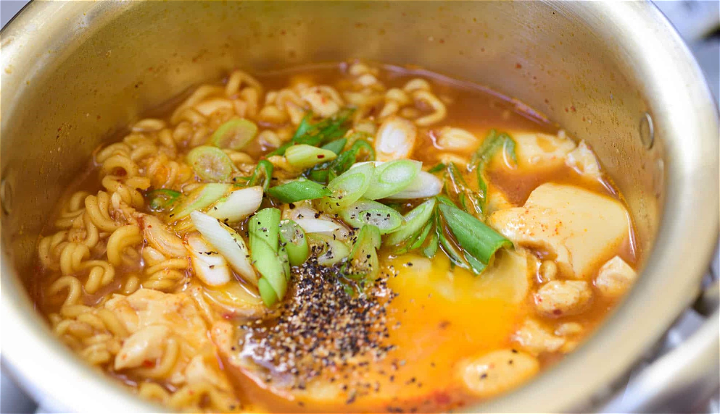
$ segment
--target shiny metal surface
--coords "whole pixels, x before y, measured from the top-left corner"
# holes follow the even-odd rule
[[[61,404],[54,409],[96,412],[110,406],[122,411],[157,411],[83,365],[52,337],[44,322],[34,311],[20,281],[32,262],[37,235],[62,188],[85,163],[92,149],[113,131],[194,84],[215,79],[234,66],[259,71],[307,63],[356,57],[394,64],[413,64],[452,76],[485,84],[538,110],[564,127],[571,136],[589,141],[625,196],[637,223],[639,248],[647,259],[641,279],[626,300],[592,339],[554,368],[512,394],[476,407],[472,411],[551,411],[584,410],[606,396],[629,369],[649,351],[684,308],[694,300],[718,230],[718,123],[715,109],[698,68],[676,34],[650,3],[379,2],[375,3],[34,2],[0,34],[2,195],[2,357],[33,394]],[[641,121],[647,112],[652,118],[654,145],[647,151],[641,138]],[[688,355],[703,358],[701,350]]]

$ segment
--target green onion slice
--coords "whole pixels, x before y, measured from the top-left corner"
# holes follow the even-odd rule
[[[342,137],[346,133],[345,123],[354,111],[352,108],[344,108],[331,118],[325,119],[317,123],[313,124],[309,122],[313,115],[309,113],[304,117],[297,129],[292,139],[267,155],[269,156],[276,155],[284,155],[286,150],[291,146],[297,144],[304,144],[316,146],[321,145],[336,138]]]
[[[273,251],[271,247],[263,240],[257,240],[253,242],[253,235],[251,232],[250,240],[253,247],[251,251],[251,256],[253,264],[262,277],[258,282],[259,287],[264,279],[272,288],[279,300],[283,299],[287,289],[287,278],[286,280],[284,265],[277,253]]]
[[[342,138],[335,140],[328,143],[322,146],[323,149],[331,151],[338,155],[342,152],[347,142],[347,138]]]
[[[278,301],[278,297],[273,288],[267,280],[263,278],[259,280],[258,285],[259,292],[264,303],[268,308],[274,304]]]
[[[222,221],[227,224],[240,222],[243,219],[253,213],[260,207],[263,197],[263,188],[258,186],[232,190],[227,196],[223,197],[216,202],[207,210],[207,214]]]
[[[170,212],[169,217],[174,220],[178,220],[187,216],[192,212],[198,210],[202,210],[214,203],[226,194],[232,186],[228,184],[214,183],[209,183],[201,186],[191,192],[181,203],[174,206]]]
[[[356,228],[361,228],[366,225],[371,225],[377,227],[381,234],[387,234],[396,230],[403,224],[403,217],[395,210],[381,203],[374,201],[361,199],[341,211],[340,215],[345,222]]]
[[[262,160],[258,162],[258,163],[251,176],[247,180],[246,186],[250,186],[261,185],[266,193],[269,188],[272,179],[273,169],[273,164],[266,160]]]
[[[250,252],[253,264],[262,277],[258,282],[258,288],[267,290],[267,286],[260,285],[269,285],[275,293],[277,300],[282,300],[287,290],[287,259],[283,256],[287,253],[279,250],[279,236],[280,210],[273,208],[267,208],[257,212],[254,216],[249,219],[249,232]],[[265,294],[261,291],[262,300],[271,299],[271,295]],[[274,302],[270,303],[266,301],[266,306],[271,306]]]
[[[371,144],[364,140],[360,139],[355,141],[349,149],[340,154],[336,160],[330,164],[328,178],[331,180],[348,170],[356,163],[361,152],[366,153],[366,161],[375,161],[375,151]]]
[[[436,173],[445,170],[446,166],[444,163],[439,163],[427,170],[428,173]]]
[[[249,219],[249,232],[251,236],[250,249],[253,250],[253,241],[263,241],[269,245],[274,253],[276,253],[278,248],[279,227],[281,214],[280,210],[276,208],[266,208],[257,212],[254,216]]]
[[[363,196],[369,199],[379,199],[387,197],[400,192],[411,184],[420,171],[422,164],[421,162],[412,160],[398,160],[377,164],[372,179],[367,191]]]
[[[502,247],[512,247],[512,243],[507,239],[470,214],[463,211],[456,207],[440,204],[439,209],[443,216],[448,227],[454,236],[459,246],[476,259],[485,265],[489,264],[496,251]]]
[[[211,142],[217,147],[225,149],[239,150],[245,147],[256,135],[258,131],[258,127],[253,122],[246,119],[231,119],[218,127],[211,137]]]
[[[360,278],[371,281],[376,279],[379,272],[379,261],[377,255],[377,250],[380,238],[380,232],[378,228],[372,225],[363,225],[360,229],[348,260],[343,269],[343,273],[347,276],[354,279]]]
[[[336,264],[347,258],[350,253],[350,248],[344,243],[328,235],[316,233],[305,234],[311,247],[311,252],[317,259],[319,265],[326,266],[331,266]]]
[[[308,172],[308,176],[313,180],[321,182],[331,181],[339,175],[350,169],[358,160],[362,152],[366,161],[374,161],[375,157],[375,152],[372,146],[366,140],[360,139],[355,140],[349,149],[343,152],[337,151],[338,147],[341,151],[340,142],[344,145],[348,140],[344,138],[333,142],[323,147],[323,148],[332,150],[338,154],[337,158],[330,162],[317,165]],[[338,142],[338,144],[329,149],[329,145]]]
[[[430,219],[435,209],[436,199],[433,198],[426,201],[416,207],[404,216],[404,222],[402,226],[390,234],[386,241],[387,245],[398,245],[408,240],[417,232],[421,230]]]
[[[434,232],[429,235],[428,242],[422,251],[423,255],[428,258],[433,258],[437,252],[438,246],[438,235]]]
[[[485,212],[487,201],[487,182],[485,178],[485,168],[488,163],[501,147],[509,157],[513,164],[517,165],[516,144],[514,140],[506,133],[502,133],[498,134],[496,130],[491,130],[476,153],[474,154],[470,164],[472,168],[476,169],[479,192],[479,197],[481,204],[481,209]]]
[[[331,181],[327,187],[333,194],[322,199],[322,203],[325,210],[332,211],[338,211],[350,205],[360,199],[368,189],[372,180],[375,167],[372,163],[368,163],[352,168]]]
[[[200,146],[191,150],[187,156],[187,162],[191,165],[195,172],[202,180],[210,182],[219,182],[224,181],[229,177],[235,167],[227,154],[217,147],[205,146]]]
[[[409,249],[414,250],[422,246],[426,239],[432,229],[433,223],[428,222],[420,231],[417,237],[413,240],[411,239],[412,243],[409,244]]]
[[[256,286],[258,283],[256,275],[249,258],[248,250],[242,237],[233,229],[220,222],[215,218],[198,211],[194,211],[190,216],[195,227],[205,239],[208,242],[226,259],[234,270],[247,281]]]
[[[447,193],[458,200],[458,202],[463,209],[469,213],[479,216],[483,215],[483,205],[480,198],[475,191],[469,188],[459,169],[455,163],[449,163],[446,168],[446,173],[445,188]]]
[[[325,187],[313,181],[302,178],[287,182],[278,186],[272,187],[268,190],[268,194],[285,203],[291,203],[306,200],[312,200],[328,196],[333,193]]]
[[[335,152],[309,145],[303,144],[299,144],[288,147],[285,153],[285,156],[289,164],[296,168],[305,169],[325,162],[334,160],[337,156]]]
[[[290,264],[293,266],[298,266],[305,262],[309,256],[309,247],[305,233],[301,227],[298,224],[291,220],[282,220],[280,224],[280,231],[279,233],[280,241],[286,248]]]
[[[181,195],[181,193],[177,191],[168,189],[158,189],[150,191],[146,194],[146,198],[149,199],[149,206],[150,210],[154,212],[158,212],[163,211],[171,207],[176,203],[177,203]]]

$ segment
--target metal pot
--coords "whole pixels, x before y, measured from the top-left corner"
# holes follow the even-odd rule
[[[512,393],[471,409],[498,412],[586,410],[609,393],[624,374],[654,346],[675,319],[695,299],[718,232],[718,121],[715,109],[699,69],[673,29],[651,4],[632,2],[520,2],[340,2],[336,3],[178,2],[32,2],[2,33],[0,63],[2,67],[2,295],[2,360],[33,395],[61,411],[157,411],[85,365],[54,338],[39,314],[35,312],[22,283],[33,263],[38,233],[66,183],[84,166],[93,149],[114,130],[139,118],[139,114],[198,83],[214,79],[235,66],[258,71],[320,61],[335,61],[355,57],[395,64],[414,64],[455,77],[482,83],[538,110],[564,127],[571,136],[589,141],[625,196],[635,219],[640,249],[646,259],[640,280],[622,304],[584,346],[533,381]],[[691,387],[696,392],[717,388],[718,313],[708,324],[701,348],[684,355],[702,370],[690,373],[692,381],[706,373],[705,387]]]

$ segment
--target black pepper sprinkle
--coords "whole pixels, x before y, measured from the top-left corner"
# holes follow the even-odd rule
[[[246,344],[246,349],[252,349],[255,361],[268,368],[285,381],[290,373],[290,387],[303,389],[308,381],[330,371],[330,382],[342,377],[341,373],[372,369],[371,362],[384,358],[394,347],[385,342],[389,335],[387,323],[387,306],[397,295],[387,287],[386,278],[382,276],[364,288],[357,286],[358,291],[363,291],[363,295],[355,295],[352,290],[346,291],[347,284],[339,283],[339,268],[320,266],[315,258],[311,258],[302,265],[294,268],[288,298],[280,307],[275,318],[244,325]],[[342,380],[344,389],[358,390],[357,398],[372,391],[380,384],[370,383],[353,383],[358,380],[346,378]]]

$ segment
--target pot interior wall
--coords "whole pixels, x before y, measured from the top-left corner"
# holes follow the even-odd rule
[[[603,24],[565,10],[561,4],[492,2],[286,3],[228,2],[97,2],[90,6],[82,2],[67,2],[61,7],[78,8],[76,21],[38,22],[38,29],[55,34],[44,44],[11,45],[12,37],[3,38],[3,47],[22,47],[35,57],[30,65],[3,68],[2,88],[16,88],[23,101],[8,101],[3,93],[2,153],[3,201],[3,240],[18,269],[27,269],[34,257],[34,244],[50,210],[73,175],[83,168],[95,147],[119,128],[197,83],[218,79],[235,66],[254,72],[310,63],[360,58],[398,65],[412,64],[455,77],[481,83],[534,108],[564,127],[572,137],[588,140],[625,196],[635,218],[640,249],[648,251],[657,228],[664,174],[657,161],[663,157],[663,137],[658,133],[651,151],[645,149],[640,138],[640,124],[647,109],[640,80],[630,74],[627,53],[613,44],[612,39],[585,26]]]

